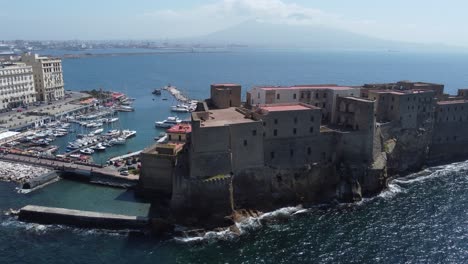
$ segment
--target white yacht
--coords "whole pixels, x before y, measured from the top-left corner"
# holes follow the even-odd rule
[[[87,148],[80,150],[80,153],[87,155],[90,155],[94,153],[94,150],[90,148]]]
[[[125,139],[127,139],[131,137],[136,136],[137,131],[133,130],[123,130],[122,133],[121,137]]]
[[[190,108],[186,105],[178,105],[174,106],[171,106],[171,111],[174,112],[188,113],[190,112]]]
[[[166,120],[162,121],[156,121],[155,124],[156,127],[169,128],[173,126],[181,123],[183,121],[177,117],[168,117]]]

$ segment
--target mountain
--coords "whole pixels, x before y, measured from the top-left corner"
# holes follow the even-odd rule
[[[286,24],[273,24],[254,21],[248,21],[232,27],[199,37],[190,39],[190,42],[221,45],[232,44],[247,45],[253,47],[284,48],[298,48],[329,49],[370,50],[422,50],[445,49],[450,48],[442,45],[409,43],[381,39],[342,30],[325,26],[290,25]]]

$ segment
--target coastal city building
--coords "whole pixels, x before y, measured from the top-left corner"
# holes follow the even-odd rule
[[[62,70],[62,63],[61,59],[57,58],[49,57],[43,57],[36,54],[30,53],[26,53],[21,57],[21,61],[33,67],[34,77],[37,99],[39,101],[43,101],[45,102],[57,100],[63,98],[65,94],[64,87],[63,75]]]
[[[360,96],[360,88],[355,87],[341,86],[334,84],[327,84],[325,85],[306,85],[284,86],[257,86],[248,91],[246,96],[247,100],[247,104],[254,107],[259,105],[285,103],[305,103],[322,109],[322,119],[324,123],[329,123],[333,118],[332,114],[335,107],[336,98],[339,96]]]
[[[36,94],[34,82],[33,67],[22,63],[4,63],[0,65],[0,110],[9,109],[24,105],[30,104],[36,102]]]

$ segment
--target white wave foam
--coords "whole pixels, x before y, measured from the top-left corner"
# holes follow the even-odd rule
[[[467,171],[468,169],[468,160],[463,162],[453,163],[451,164],[434,167],[426,169],[421,172],[412,174],[405,177],[395,179],[391,182],[402,184],[409,184],[417,182],[423,182],[432,179],[445,176],[449,174],[454,172]]]
[[[392,181],[388,184],[388,188],[380,193],[377,197],[385,199],[389,199],[394,197],[399,193],[406,192],[406,190],[402,187]]]
[[[252,232],[257,230],[270,223],[274,222],[278,220],[286,220],[290,218],[297,213],[305,213],[308,209],[303,209],[301,205],[297,207],[289,207],[281,208],[277,210],[263,214],[258,217],[248,217],[243,219],[239,222],[236,222],[235,225],[239,232],[234,232],[229,228],[224,229],[220,231],[209,231],[200,236],[188,237],[175,237],[174,240],[178,242],[185,243],[194,243],[207,242],[222,241],[233,240],[241,236]]]

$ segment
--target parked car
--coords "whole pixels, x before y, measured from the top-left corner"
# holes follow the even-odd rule
[[[120,172],[120,175],[124,176],[128,176],[129,174],[129,172],[127,171],[124,171]]]

